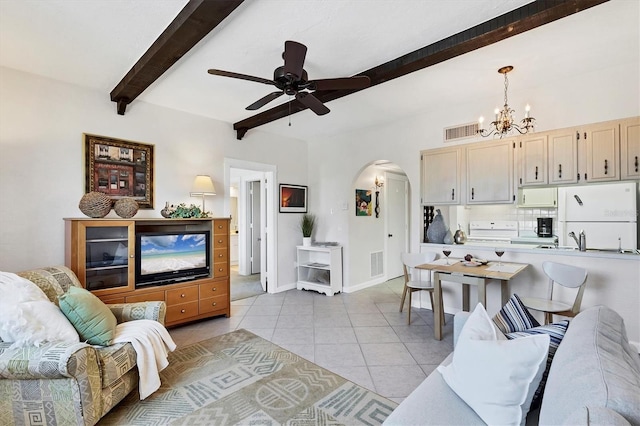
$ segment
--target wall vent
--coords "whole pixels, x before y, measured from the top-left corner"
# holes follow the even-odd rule
[[[461,139],[469,138],[477,136],[478,124],[477,122],[472,123],[450,127],[444,129],[444,141],[447,142],[453,141]]]
[[[384,274],[383,255],[382,250],[377,252],[372,252],[370,255],[370,277],[376,277]]]

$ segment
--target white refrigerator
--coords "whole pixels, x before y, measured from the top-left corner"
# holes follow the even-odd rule
[[[560,244],[566,246],[576,246],[575,241],[567,235],[573,231],[578,238],[580,231],[584,230],[586,237],[587,248],[602,249],[619,249],[619,240],[622,249],[638,249],[637,218],[638,212],[637,199],[638,187],[636,182],[622,182],[618,183],[563,187],[558,188],[558,234]]]

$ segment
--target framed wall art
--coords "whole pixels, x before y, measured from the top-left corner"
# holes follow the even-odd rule
[[[85,192],[99,192],[104,193],[114,200],[128,197],[136,200],[141,209],[154,209],[153,199],[154,147],[153,145],[88,134],[83,134],[84,142],[85,174]]]
[[[356,189],[355,192],[355,201],[356,205],[355,208],[356,216],[372,216],[372,207],[371,198],[372,190]]]
[[[307,186],[284,184],[279,184],[280,202],[280,207],[279,209],[280,213],[307,213],[307,205],[308,199],[307,190]]]

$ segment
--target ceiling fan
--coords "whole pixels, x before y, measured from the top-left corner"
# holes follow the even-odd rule
[[[343,90],[367,88],[370,84],[370,78],[366,76],[359,76],[340,78],[309,80],[307,73],[303,68],[307,47],[300,43],[293,41],[286,41],[283,55],[284,65],[277,67],[274,71],[273,80],[232,72],[214,69],[208,69],[209,74],[246,80],[275,86],[278,90],[267,95],[248,106],[246,110],[256,110],[284,94],[294,97],[299,101],[318,115],[327,114],[330,110],[321,101],[308,91],[323,90]]]

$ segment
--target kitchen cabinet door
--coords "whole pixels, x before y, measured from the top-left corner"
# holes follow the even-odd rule
[[[547,172],[547,135],[528,135],[521,138],[517,145],[518,147],[519,170],[518,185],[521,187],[536,185],[545,185],[548,183]]]
[[[451,205],[460,204],[460,175],[462,160],[462,148],[447,148],[445,149],[439,149],[423,151],[421,155],[422,177],[422,203],[429,205]]]
[[[621,122],[620,138],[621,144],[621,179],[640,179],[640,117],[636,117]]]
[[[571,128],[549,133],[548,138],[549,164],[549,184],[558,184],[577,183],[578,179],[578,158],[577,129]]]
[[[515,141],[511,139],[493,142],[474,144],[466,148],[466,170],[467,196],[466,200],[468,204],[482,204],[511,203],[515,200],[513,182],[513,162]]]
[[[619,158],[620,153],[619,130],[619,122],[605,123],[605,124],[586,126],[580,133],[584,139],[582,142],[586,149],[586,164],[583,172],[585,182],[615,181],[620,179],[620,171]]]

